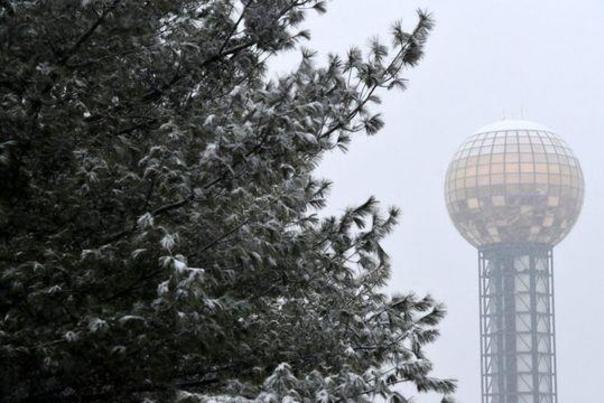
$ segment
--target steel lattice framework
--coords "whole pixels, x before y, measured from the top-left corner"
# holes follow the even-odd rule
[[[498,245],[479,250],[480,313],[482,392],[482,403],[557,403],[556,361],[555,352],[553,255],[551,247],[543,245]]]

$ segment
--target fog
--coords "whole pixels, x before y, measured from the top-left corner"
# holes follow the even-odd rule
[[[403,211],[401,224],[385,245],[392,259],[393,271],[388,291],[427,293],[446,303],[449,313],[442,327],[442,336],[429,351],[438,375],[459,379],[458,400],[469,403],[480,402],[480,381],[477,262],[476,251],[457,233],[447,214],[443,193],[444,176],[449,160],[464,138],[485,124],[504,118],[523,118],[543,123],[565,138],[581,161],[586,183],[585,204],[579,221],[569,236],[555,248],[557,353],[559,402],[592,402],[600,393],[601,365],[604,361],[601,288],[604,284],[604,254],[601,250],[601,227],[604,223],[604,160],[602,156],[604,125],[599,112],[604,102],[604,3],[595,0],[570,2],[473,0],[464,2],[401,0],[339,0],[330,2],[327,15],[310,17],[306,24],[314,36],[309,46],[324,55],[329,51],[343,53],[352,45],[366,45],[370,37],[377,35],[387,41],[391,23],[401,18],[409,29],[414,23],[414,10],[419,7],[430,10],[436,19],[436,26],[429,40],[425,58],[417,68],[408,72],[409,87],[407,91],[384,94],[382,107],[387,126],[376,136],[355,138],[348,154],[334,153],[321,164],[319,174],[334,181],[328,210],[334,214],[375,194],[385,205],[398,205]],[[298,56],[292,54],[275,62],[276,70],[287,70]],[[419,396],[418,402],[435,402],[435,397]]]

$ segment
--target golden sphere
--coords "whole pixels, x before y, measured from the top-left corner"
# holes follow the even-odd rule
[[[445,188],[447,209],[456,227],[465,239],[478,248],[498,244],[537,244],[553,246],[560,242],[569,232],[577,220],[583,203],[584,187],[583,175],[579,162],[569,147],[561,138],[546,127],[534,122],[505,120],[484,127],[468,138],[456,153],[447,170]]]

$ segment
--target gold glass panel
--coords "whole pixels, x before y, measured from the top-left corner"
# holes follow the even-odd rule
[[[482,155],[479,157],[479,161],[478,163],[482,165],[491,163],[490,162],[490,155]]]
[[[508,153],[518,153],[519,149],[519,148],[518,144],[506,144],[505,148],[505,152]]]
[[[502,164],[492,164],[491,167],[491,173],[494,174],[499,174],[504,172],[504,165]]]
[[[478,157],[474,156],[471,156],[466,159],[467,163],[467,165],[477,165],[478,161]]]
[[[478,176],[478,186],[486,186],[490,184],[490,177],[488,176]]]
[[[492,197],[492,202],[494,206],[499,207],[504,206],[505,204],[505,196],[499,195]]]
[[[544,163],[548,162],[547,157],[546,159],[546,154],[535,154],[533,155],[535,163]]]
[[[519,149],[520,153],[531,153],[532,151],[532,149],[530,145],[526,144],[520,144]]]
[[[577,177],[575,176],[571,176],[569,177],[570,181],[569,185],[574,188],[577,188],[579,182]]]
[[[505,159],[506,163],[509,162],[517,162],[521,159],[520,158],[518,153],[509,153],[511,154],[506,154]]]
[[[476,176],[477,174],[477,166],[475,165],[471,166],[466,167],[465,172],[465,176]]]
[[[488,165],[480,165],[478,168],[478,175],[488,175],[490,172],[490,166]]]
[[[505,183],[505,179],[504,175],[501,174],[491,175],[491,184],[494,185],[500,185]]]
[[[494,164],[500,164],[504,162],[504,155],[506,154],[493,154],[491,157],[491,163]]]
[[[505,173],[507,174],[511,174],[518,173],[520,169],[519,170],[520,166],[519,164],[512,163],[514,164],[507,164],[506,162],[505,169]]]
[[[479,202],[477,198],[471,198],[467,200],[467,202],[468,208],[473,209],[478,209],[479,207]]]
[[[529,184],[534,183],[535,179],[534,175],[532,174],[527,174],[523,173],[520,178],[522,184]]]

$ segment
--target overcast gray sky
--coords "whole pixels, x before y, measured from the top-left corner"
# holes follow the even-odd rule
[[[355,139],[348,154],[333,154],[320,166],[320,174],[335,181],[328,210],[335,212],[375,194],[385,205],[397,205],[403,209],[402,223],[385,244],[393,260],[393,273],[389,288],[393,292],[413,291],[430,293],[447,304],[449,313],[442,327],[442,335],[430,352],[438,375],[456,377],[460,380],[458,398],[465,403],[480,402],[480,387],[477,264],[476,252],[456,231],[448,218],[443,195],[444,175],[450,158],[464,138],[483,125],[505,117],[538,121],[553,129],[569,143],[581,161],[586,179],[586,197],[583,212],[574,230],[555,250],[556,298],[559,400],[566,403],[589,402],[601,398],[604,355],[603,293],[604,281],[604,166],[604,118],[604,2],[597,0],[554,1],[548,0],[431,0],[331,0],[327,15],[310,18],[307,24],[314,36],[309,47],[321,52],[336,51],[342,54],[353,44],[366,45],[368,39],[376,34],[387,40],[391,23],[401,17],[409,28],[414,22],[414,10],[420,7],[433,11],[437,24],[429,41],[425,58],[419,67],[409,73],[410,87],[406,93],[394,92],[384,95],[382,108],[387,126],[377,137]],[[277,60],[277,69],[285,69],[293,60]],[[434,402],[434,398],[420,397],[418,402]]]

